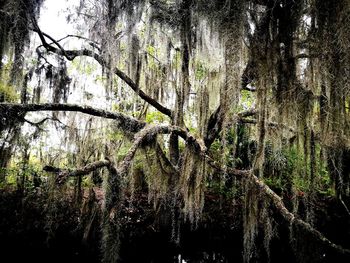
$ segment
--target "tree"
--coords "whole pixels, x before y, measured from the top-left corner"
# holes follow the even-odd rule
[[[46,122],[52,120],[60,122],[58,114],[35,123],[26,119],[27,112],[46,111],[77,112],[113,120],[112,128],[121,132],[132,145],[120,161],[115,158],[115,147],[108,141],[106,149],[100,148],[98,158],[105,154],[106,160],[96,160],[73,171],[47,166],[46,170],[56,172],[61,183],[69,176],[82,176],[106,166],[108,173],[104,222],[104,261],[113,263],[117,257],[118,237],[112,234],[118,231],[118,217],[122,193],[120,183],[127,177],[137,151],[150,147],[159,157],[155,162],[164,169],[159,176],[168,176],[168,187],[173,203],[173,210],[179,209],[192,223],[199,222],[204,204],[205,186],[210,183],[209,174],[214,173],[238,178],[245,192],[244,235],[244,261],[252,262],[260,214],[272,205],[289,224],[308,232],[316,239],[343,254],[349,255],[350,251],[331,242],[312,226],[312,221],[303,220],[291,212],[294,204],[282,202],[284,196],[297,195],[298,191],[306,192],[310,202],[314,202],[318,191],[333,187],[337,197],[347,211],[350,194],[349,166],[345,163],[349,155],[349,57],[349,1],[292,1],[252,0],[200,1],[188,0],[166,1],[125,1],[80,2],[78,17],[85,22],[86,35],[55,39],[39,28],[36,15],[38,3],[30,1],[31,8],[25,13],[7,13],[8,3],[0,7],[9,17],[26,17],[23,28],[37,33],[41,43],[36,50],[39,58],[34,68],[42,70],[53,85],[52,103],[40,103],[40,95],[28,92],[27,85],[31,73],[18,66],[18,56],[23,53],[24,36],[19,42],[22,48],[17,48],[15,43],[9,43],[14,49],[12,71],[20,69],[16,77],[12,73],[8,84],[21,88],[21,103],[12,103],[3,97],[0,107],[1,134],[4,139],[0,154],[7,163],[12,150],[4,146],[6,141],[15,141],[20,126],[26,122],[39,129]],[[119,94],[113,98],[120,112],[66,103],[69,80],[66,63],[71,63],[82,57],[92,58],[103,69],[104,83],[109,90]],[[81,49],[69,49],[61,42],[68,38],[81,40]],[[160,113],[162,122],[151,126],[147,121],[147,115]],[[272,190],[278,180],[283,182],[282,198]],[[58,67],[48,61],[47,56],[54,56],[59,62]],[[1,24],[5,36],[11,36],[12,31],[7,31],[6,22]],[[328,176],[333,184],[325,185],[321,179]],[[134,94],[130,100],[125,84]],[[28,95],[37,103],[28,103]],[[215,152],[215,143],[221,146]],[[6,53],[3,43],[1,51]],[[265,233],[267,245],[269,235]],[[248,158],[248,151],[254,153]],[[0,67],[4,77],[4,68]]]

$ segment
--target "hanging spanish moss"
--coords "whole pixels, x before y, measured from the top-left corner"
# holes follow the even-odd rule
[[[325,115],[327,126],[324,126],[322,131],[327,131],[327,135],[321,134],[325,140],[329,155],[329,167],[332,178],[335,184],[337,195],[349,195],[349,179],[340,175],[343,166],[342,161],[343,152],[347,150],[349,146],[347,138],[350,135],[347,133],[349,123],[348,118],[349,116],[346,110],[346,98],[349,93],[349,47],[347,44],[349,41],[349,35],[345,32],[349,32],[348,21],[349,4],[348,1],[341,1],[336,3],[331,1],[316,1],[315,4],[317,11],[315,21],[319,25],[315,34],[318,39],[327,39],[326,44],[319,47],[325,58],[324,60],[318,60],[320,65],[320,72],[318,76],[321,80],[321,87],[324,87],[322,92],[321,98],[325,98],[320,105],[327,114]],[[333,146],[328,144],[331,140]]]
[[[244,199],[243,227],[244,231],[243,242],[243,258],[244,262],[255,262],[266,258],[266,262],[270,262],[270,242],[276,235],[276,226],[270,209],[270,203],[266,197],[248,180],[245,180],[244,185],[245,190]]]
[[[103,211],[102,236],[102,262],[115,262],[119,259],[120,236],[120,223],[121,195],[121,179],[118,175],[117,170],[113,167],[109,167],[107,177],[104,182],[105,197]]]
[[[167,168],[166,164],[163,163],[161,159],[161,155],[157,153],[156,146],[155,144],[149,146],[144,150],[147,166],[145,170],[145,174],[148,186],[148,200],[154,204],[152,205],[156,208],[162,205],[162,201],[167,200],[167,196],[169,193],[171,176],[173,176]]]
[[[23,63],[21,56],[25,48],[29,41],[29,28],[31,21],[31,17],[39,15],[40,7],[42,3],[42,0],[31,0],[29,1],[1,1],[0,6],[1,13],[3,18],[0,23],[1,42],[0,43],[0,69],[2,69],[2,60],[4,55],[7,55],[8,50],[12,49],[12,54],[14,58],[12,70],[12,80],[15,80],[16,75],[21,74],[20,70],[22,69]]]
[[[206,165],[202,158],[192,149],[189,149],[184,155],[182,162],[182,166],[180,182],[181,192],[184,202],[184,206],[183,211],[186,219],[187,217],[191,223],[195,223],[197,224],[200,219],[204,204],[204,200],[205,182],[207,174],[207,170]]]

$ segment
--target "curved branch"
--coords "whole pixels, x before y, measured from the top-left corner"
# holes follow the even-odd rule
[[[33,122],[28,120],[24,118],[24,121],[28,123],[33,126],[39,127],[41,125],[45,122],[49,120],[54,120],[54,118],[48,117],[45,118],[37,122]]]

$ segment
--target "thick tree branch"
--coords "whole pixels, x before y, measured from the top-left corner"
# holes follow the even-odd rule
[[[94,116],[106,118],[115,120],[117,128],[121,129],[126,132],[135,133],[142,129],[146,125],[145,123],[121,113],[107,111],[87,106],[82,106],[74,104],[57,104],[53,103],[35,104],[22,104],[4,103],[0,103],[0,112],[5,116],[17,116],[21,113],[39,111],[72,111],[79,112],[87,114]]]
[[[206,135],[204,139],[205,144],[207,148],[209,148],[221,131],[224,117],[224,114],[221,105],[219,105],[219,106],[211,115],[208,122],[207,128]]]
[[[47,166],[43,167],[43,170],[47,172],[52,172],[56,174],[56,183],[58,184],[62,184],[70,177],[74,177],[86,175],[98,169],[112,165],[110,164],[112,163],[108,160],[100,160],[102,161],[97,161],[89,164],[81,168],[74,170],[66,170],[51,166]]]
[[[87,49],[75,50],[66,50],[53,38],[47,34],[42,32],[38,26],[35,20],[33,18],[33,23],[34,27],[33,31],[37,32],[41,40],[42,44],[46,49],[48,51],[65,57],[70,61],[74,59],[79,56],[85,56],[94,58],[100,65],[104,67],[108,67],[108,64],[104,60],[102,56],[98,54],[93,51]],[[158,101],[151,97],[142,90],[140,88],[129,76],[116,67],[114,69],[110,69],[128,85],[133,90],[138,94],[138,96],[147,102],[162,113],[172,118],[172,111],[161,104]],[[51,40],[58,48],[57,48],[50,44],[46,41],[45,37]]]
[[[350,250],[342,248],[341,246],[335,244],[328,239],[320,232],[304,221],[297,217],[286,208],[282,200],[272,189],[256,176],[255,176],[251,170],[240,170],[232,168],[225,168],[225,172],[233,176],[248,180],[255,184],[272,202],[279,212],[287,222],[301,228],[309,233],[317,240],[329,247],[334,249],[340,253],[350,255]],[[155,127],[151,127],[140,132],[140,136],[128,153],[132,156],[137,149],[136,145],[140,145],[143,140],[149,136],[154,136],[154,134],[164,133],[177,132],[179,136],[186,140],[191,142],[191,144],[195,146],[201,156],[206,159],[207,163],[212,167],[224,173],[224,170],[219,166],[218,166],[214,160],[206,154],[206,148],[203,142],[195,138],[185,130],[175,126],[157,126]]]
[[[346,254],[350,256],[350,249],[345,249],[340,246],[335,244],[328,239],[320,232],[314,228],[309,224],[297,217],[286,208],[281,198],[262,181],[251,172],[247,174],[247,178],[257,186],[266,196],[270,198],[274,205],[286,221],[290,224],[296,225],[296,226],[301,228],[311,234],[315,239],[328,246],[336,250],[342,254]]]

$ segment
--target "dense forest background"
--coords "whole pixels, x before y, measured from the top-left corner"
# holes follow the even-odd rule
[[[23,255],[38,260],[59,260],[96,262],[282,262],[349,262],[350,254],[350,0],[158,0],[104,0],[100,1],[0,0],[0,209],[0,245],[15,259]]]

